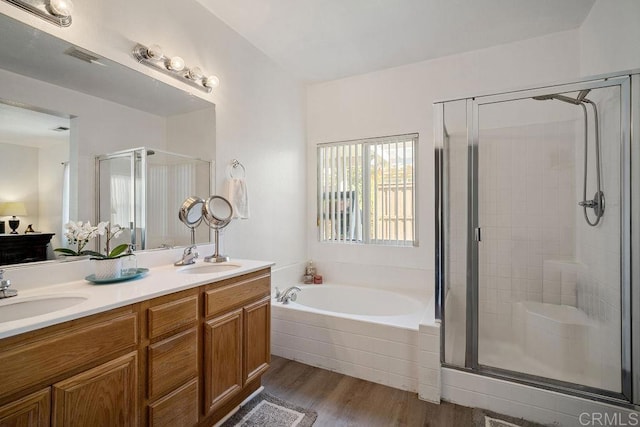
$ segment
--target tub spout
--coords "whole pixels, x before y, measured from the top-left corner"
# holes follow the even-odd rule
[[[276,295],[276,300],[284,304],[288,304],[290,300],[291,301],[295,301],[297,297],[297,292],[302,291],[300,290],[302,289],[297,286],[292,286],[283,291],[282,293],[278,292]]]

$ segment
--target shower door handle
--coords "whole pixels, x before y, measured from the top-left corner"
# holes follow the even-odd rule
[[[482,228],[478,227],[476,228],[475,229],[475,239],[477,242],[481,242],[481,229]]]

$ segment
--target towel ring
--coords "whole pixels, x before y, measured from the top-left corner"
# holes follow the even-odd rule
[[[245,178],[246,176],[246,170],[243,164],[238,161],[237,159],[233,159],[231,163],[232,167],[229,173],[230,177],[233,178]],[[242,174],[242,176],[234,176],[234,170],[238,168],[238,167],[241,168]]]

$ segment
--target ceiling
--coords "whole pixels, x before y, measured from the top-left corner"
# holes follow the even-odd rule
[[[512,42],[578,28],[586,18],[596,0],[232,0],[196,0],[298,79],[308,82],[325,81]]]
[[[24,108],[18,104],[7,104],[0,101],[0,143],[3,143],[41,148],[56,144],[60,144],[69,140],[69,131],[65,130],[57,131],[56,128],[63,127],[70,128],[70,119],[67,117],[62,117],[48,112],[38,111],[32,109]]]

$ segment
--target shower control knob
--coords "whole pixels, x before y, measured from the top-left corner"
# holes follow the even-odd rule
[[[593,208],[598,205],[597,204],[594,200],[586,200],[578,203],[578,205],[584,207]]]

